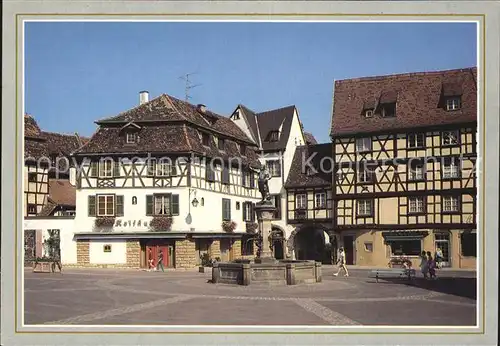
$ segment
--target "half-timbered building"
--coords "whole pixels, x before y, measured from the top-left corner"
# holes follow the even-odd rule
[[[274,255],[279,259],[287,257],[291,255],[284,244],[294,230],[293,226],[287,225],[286,208],[286,192],[284,186],[288,176],[296,147],[315,141],[312,134],[304,132],[296,106],[290,106],[258,113],[251,110],[240,103],[230,117],[238,127],[258,145],[258,153],[261,164],[265,165],[271,176],[269,187],[273,203],[276,208],[275,216],[272,223],[273,247]]]
[[[369,265],[386,265],[394,256],[409,256],[417,264],[420,251],[436,252],[437,247],[443,251],[445,264],[452,267],[473,268],[476,264],[477,186],[474,167],[477,157],[477,68],[462,69],[340,80],[335,82],[331,133],[335,166],[333,182],[333,226],[347,252],[348,264]]]
[[[285,187],[287,192],[286,213],[287,223],[294,228],[287,242],[287,246],[293,253],[295,258],[301,260],[314,260],[329,264],[336,252],[336,239],[332,227],[333,200],[332,179],[333,162],[332,157],[332,147],[331,143],[297,146]]]
[[[24,118],[24,194],[23,198],[25,225],[24,236],[25,264],[30,265],[34,257],[40,257],[44,255],[42,245],[49,229],[60,231],[62,225],[69,225],[75,213],[75,195],[74,176],[75,168],[69,157],[71,152],[85,143],[86,138],[80,137],[77,133],[73,135],[42,131],[33,116],[26,114]],[[65,227],[72,231],[71,227]]]
[[[223,261],[254,254],[256,248],[246,229],[254,231],[255,215],[253,205],[260,199],[255,178],[260,165],[256,152],[257,144],[228,118],[214,113],[201,104],[194,105],[165,94],[150,100],[148,92],[141,92],[139,105],[116,116],[97,121],[98,128],[87,144],[73,154],[79,166],[77,174],[77,208],[75,236],[77,243],[78,264],[82,266],[102,266],[147,267],[151,258],[156,265],[160,251],[166,267],[185,268],[199,264],[203,255]]]

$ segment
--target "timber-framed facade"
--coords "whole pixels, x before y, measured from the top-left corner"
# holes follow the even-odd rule
[[[246,231],[255,223],[253,204],[259,200],[256,178],[260,165],[256,152],[256,144],[229,119],[211,112],[203,105],[193,105],[165,94],[149,101],[148,93],[143,92],[138,106],[114,117],[97,121],[98,128],[88,143],[73,154],[79,168],[77,175],[77,214],[75,219],[77,247],[77,265],[82,266],[148,267],[151,261],[156,265],[162,252],[165,267],[188,268],[200,265],[203,257],[225,261],[253,255],[256,249],[252,239],[253,235]]]
[[[333,215],[333,227],[347,252],[348,264],[386,266],[392,256],[408,256],[418,265],[420,251],[429,251],[434,254],[438,247],[443,251],[445,265],[458,268],[473,268],[476,264],[476,233],[477,189],[475,166],[477,158],[477,113],[476,68],[343,80],[336,82],[332,123],[333,155],[335,166],[332,184],[334,200]]]

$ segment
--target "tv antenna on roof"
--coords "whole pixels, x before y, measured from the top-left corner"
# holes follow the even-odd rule
[[[178,78],[185,81],[185,101],[190,101],[188,100],[192,98],[191,97],[189,94],[190,90],[194,88],[203,85],[201,84],[191,84],[190,76],[195,74],[199,74],[196,72],[192,72],[194,73],[188,73]]]

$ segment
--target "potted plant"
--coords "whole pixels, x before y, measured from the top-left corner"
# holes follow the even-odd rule
[[[154,216],[152,220],[150,221],[149,226],[150,231],[158,232],[163,231],[170,231],[173,223],[173,221],[172,217],[168,216]]]
[[[111,228],[114,226],[115,222],[115,217],[97,217],[94,222],[95,228],[99,229],[103,229]]]
[[[229,233],[234,231],[237,225],[235,221],[229,220],[231,221],[223,221],[221,226],[224,231]]]
[[[258,224],[254,222],[246,222],[246,232],[251,234],[255,234],[256,233],[258,228]]]

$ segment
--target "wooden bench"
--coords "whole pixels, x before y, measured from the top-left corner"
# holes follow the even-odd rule
[[[378,283],[379,278],[383,279],[384,278],[398,278],[411,280],[411,279],[415,278],[416,273],[415,269],[397,268],[385,268],[381,269],[376,269],[371,271],[370,273],[370,277],[375,278],[377,283]]]

